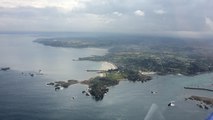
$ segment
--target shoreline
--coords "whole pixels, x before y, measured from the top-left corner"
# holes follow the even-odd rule
[[[143,75],[154,75],[158,73],[156,72],[147,72],[139,70],[139,73]]]
[[[109,70],[113,70],[118,68],[116,65],[110,62],[106,61],[104,61],[101,66],[100,70],[107,70],[105,71]]]
[[[110,62],[106,61],[102,63],[100,70],[101,70],[105,71],[118,69],[118,67],[114,64]],[[101,77],[105,77],[106,75],[106,74],[101,72],[97,74],[99,75],[97,76]]]

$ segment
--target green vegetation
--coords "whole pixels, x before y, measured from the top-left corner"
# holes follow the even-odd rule
[[[107,71],[105,77],[97,77],[87,81],[81,82],[89,85],[91,95],[97,100],[103,99],[104,95],[108,90],[108,87],[113,86],[118,84],[120,79],[127,79],[130,81],[139,81],[143,82],[151,80],[151,76],[143,75],[138,71],[147,72],[155,72],[161,75],[172,74],[195,75],[202,73],[211,72],[213,71],[213,41],[210,39],[196,39],[167,37],[139,36],[129,36],[125,35],[119,36],[101,36],[97,35],[92,37],[86,37],[56,38],[39,39],[34,41],[42,44],[55,47],[65,47],[84,48],[88,47],[107,48],[109,51],[109,53],[103,56],[93,56],[89,57],[79,58],[79,60],[102,61],[109,61],[117,65],[118,69],[117,71]]]
[[[173,74],[194,75],[201,73],[209,72],[213,71],[213,40],[205,38],[201,39],[177,38],[172,37],[138,36],[125,35],[119,36],[104,36],[96,35],[98,36],[89,37],[83,36],[85,37],[58,38],[54,38],[38,39],[34,41],[46,45],[57,47],[70,47],[81,48],[90,47],[107,48],[109,49],[109,53],[103,56],[96,56],[81,58],[79,60],[104,61],[109,61],[116,64],[120,69],[127,69],[137,71],[139,70],[144,71],[151,71],[156,72],[159,74]]]
[[[96,101],[102,100],[104,98],[104,94],[108,92],[109,89],[107,87],[113,86],[118,84],[119,82],[119,81],[115,79],[111,79],[107,77],[94,77],[96,78],[91,78],[91,79],[87,81],[84,81],[81,83],[88,84],[90,89],[89,91],[90,93]]]
[[[162,75],[167,74],[180,74],[178,73],[185,75],[195,75],[201,73],[207,72],[211,72],[213,69],[213,60],[211,59],[198,57],[194,58],[188,56],[184,56],[172,54],[164,53],[142,53],[144,52],[137,53],[134,52],[130,53],[110,53],[104,56],[96,56],[81,58],[78,60],[84,60],[101,61],[108,60],[106,61],[111,61],[117,65],[118,65],[119,69],[125,69],[139,71],[139,70],[148,72],[150,71],[157,72],[157,73]]]
[[[107,72],[105,73],[107,78],[115,80],[121,80],[126,78],[126,75],[123,73],[119,71],[114,71],[110,72]]]
[[[143,75],[138,72],[139,71],[135,71],[127,69],[125,70],[123,70],[123,72],[126,76],[126,77],[129,81],[133,81],[134,82],[139,81],[143,83],[144,82],[151,80],[153,78],[151,76]]]
[[[151,80],[151,78],[150,76],[142,75],[138,72],[133,71],[129,70],[124,70],[126,71],[109,71],[105,73],[107,75],[104,77],[98,77],[92,78],[89,80],[81,82],[84,84],[88,84],[90,89],[89,91],[90,93],[96,101],[102,100],[104,98],[104,94],[108,92],[108,87],[113,86],[119,84],[119,81],[123,79],[128,79],[130,81],[134,81],[132,82],[138,81],[145,82],[149,80]]]
[[[81,48],[92,47],[105,48],[109,49],[109,53],[103,56],[96,56],[81,58],[78,59],[81,60],[104,61],[109,61],[115,63],[120,68],[125,69],[147,71],[151,71],[156,72],[159,74],[178,74],[178,73],[186,75],[195,75],[200,73],[209,72],[213,71],[213,50],[212,45],[213,47],[213,42],[209,39],[189,39],[169,37],[161,37],[139,36],[97,36],[95,37],[85,37],[87,36],[82,37],[60,38],[54,38],[38,39],[34,41],[48,46],[61,47],[68,47]]]

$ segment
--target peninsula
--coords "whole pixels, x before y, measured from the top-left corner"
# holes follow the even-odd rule
[[[206,38],[201,39],[183,38],[159,36],[133,36],[127,35],[119,36],[98,36],[98,35],[94,37],[79,37],[57,38],[50,38],[38,39],[34,41],[41,44],[54,47],[63,47],[84,48],[91,47],[108,49],[108,53],[103,56],[92,56],[80,58],[77,60],[102,61],[107,61],[117,66],[113,69],[110,69],[102,73],[102,76],[95,77],[88,80],[82,82],[82,84],[88,84],[90,89],[89,91],[92,96],[97,100],[103,99],[104,94],[108,91],[108,87],[113,86],[118,84],[120,80],[140,81],[144,82],[152,79],[152,74],[164,75],[169,74],[178,74],[190,76],[213,71],[213,40]]]

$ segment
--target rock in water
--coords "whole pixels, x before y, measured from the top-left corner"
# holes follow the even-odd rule
[[[0,69],[3,71],[11,70],[10,69],[10,67],[5,67]]]

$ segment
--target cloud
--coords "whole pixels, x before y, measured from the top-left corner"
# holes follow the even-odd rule
[[[133,13],[137,16],[144,16],[145,15],[144,11],[140,10],[137,10]]]
[[[124,15],[121,13],[116,11],[112,13],[115,15],[120,16]]]
[[[0,7],[3,8],[16,8],[25,7],[42,8],[48,8],[48,7],[52,8],[56,8],[64,11],[70,11],[78,9],[82,9],[86,7],[86,5],[84,5],[88,2],[91,2],[91,0],[60,0],[56,1],[50,0],[34,0],[36,1],[30,0],[1,0],[0,3]]]
[[[208,17],[206,17],[205,20],[206,25],[212,30],[213,30],[213,21]]]
[[[162,9],[157,9],[159,10],[154,10],[154,13],[157,14],[162,15],[166,13],[167,12]]]
[[[212,30],[213,28],[212,22],[213,20],[213,15],[211,11],[213,11],[213,1],[205,0],[200,0],[196,1],[192,0],[149,0],[151,1],[143,0],[0,0],[0,31],[26,31],[30,30],[35,31],[76,31],[86,31],[101,32],[105,31],[114,32],[122,32],[133,33],[137,32],[172,31],[191,31],[200,32],[205,31],[207,27]],[[145,20],[143,16],[147,16]],[[143,19],[143,22],[140,21]]]

